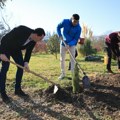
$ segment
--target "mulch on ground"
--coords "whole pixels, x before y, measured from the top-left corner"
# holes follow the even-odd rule
[[[81,92],[76,94],[72,93],[72,88],[71,86],[63,88],[59,88],[59,91],[55,94],[53,94],[53,92],[54,86],[50,86],[48,89],[44,90],[39,90],[31,92],[28,88],[26,92],[29,94],[29,98],[21,98],[11,93],[10,95],[11,99],[11,103],[3,103],[0,98],[0,120],[88,120],[86,119],[93,120],[107,120],[105,119],[114,120],[119,120],[120,116],[120,74],[105,74],[103,75],[97,75],[93,77],[90,77],[91,81],[91,89],[89,90],[83,90],[81,86]]]

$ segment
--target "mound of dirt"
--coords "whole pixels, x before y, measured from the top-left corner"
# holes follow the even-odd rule
[[[64,102],[72,103],[72,102],[76,100],[74,99],[78,99],[78,96],[77,95],[72,93],[72,87],[70,86],[71,87],[66,87],[64,88],[58,87],[58,91],[54,94],[53,90],[54,92],[54,86],[52,85],[51,87],[50,85],[48,89],[47,87],[47,89],[43,91],[43,94],[46,99],[46,100],[51,101],[52,101],[54,100],[52,99],[57,100]],[[82,93],[83,89],[81,86],[81,91]],[[80,94],[79,92],[78,94]]]

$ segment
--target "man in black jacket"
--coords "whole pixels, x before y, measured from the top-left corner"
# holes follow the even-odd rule
[[[113,54],[117,57],[118,63],[118,69],[120,72],[120,31],[116,32],[114,32],[110,34],[107,36],[106,35],[105,42],[107,46],[107,51],[108,59],[107,66],[106,67],[109,73],[113,73],[113,71],[111,69],[111,62],[112,54]]]
[[[1,40],[0,47],[0,57],[2,64],[1,70],[0,73],[0,88],[1,98],[5,101],[9,100],[9,98],[6,93],[5,85],[6,81],[6,75],[9,68],[9,64],[10,55],[16,63],[22,66],[24,66],[26,71],[29,71],[29,67],[28,65],[31,55],[33,49],[36,43],[36,42],[40,41],[44,38],[45,34],[45,33],[44,29],[40,28],[38,28],[34,30],[29,28],[25,26],[18,26],[5,35]],[[21,88],[21,82],[23,74],[23,69],[17,67],[16,77],[15,90],[15,95],[21,96],[25,96],[28,95],[24,93]],[[24,50],[26,50],[24,58],[23,57],[21,49],[22,50],[26,49]]]

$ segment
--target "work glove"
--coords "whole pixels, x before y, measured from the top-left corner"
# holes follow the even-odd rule
[[[3,61],[7,61],[5,62],[9,61],[9,60],[5,54],[0,54],[0,59]]]

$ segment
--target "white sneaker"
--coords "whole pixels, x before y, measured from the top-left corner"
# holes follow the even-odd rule
[[[63,74],[62,72],[61,75],[57,78],[60,80],[64,78],[65,76],[64,72]]]

